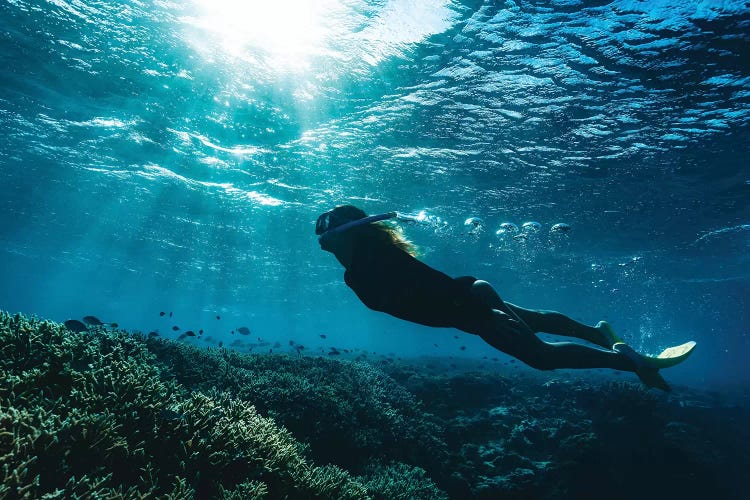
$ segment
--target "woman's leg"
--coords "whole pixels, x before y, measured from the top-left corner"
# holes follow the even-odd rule
[[[585,340],[605,348],[610,349],[616,340],[609,334],[598,326],[595,327],[589,326],[576,321],[569,317],[555,311],[537,310],[533,310],[522,308],[513,304],[505,302],[506,306],[510,309],[525,322],[536,332],[573,337]]]
[[[534,329],[544,317],[544,313],[520,315],[505,303],[487,282],[477,280],[471,290],[494,309],[494,319],[478,332],[469,332],[477,334],[490,345],[503,352],[515,357],[529,366],[543,370],[549,370],[561,368],[609,368],[626,371],[635,371],[636,367],[633,361],[618,352],[596,348],[570,342],[547,343],[538,338]],[[527,323],[527,319],[531,321],[533,327]]]
[[[476,333],[486,342],[493,347],[514,357],[534,368],[542,370],[551,370],[563,368],[608,368],[625,371],[636,371],[635,363],[625,356],[617,352],[570,342],[561,342],[551,343],[542,341],[531,330],[519,331],[508,329],[507,319],[499,319],[481,331],[470,333]]]
[[[579,338],[588,341],[610,350],[614,342],[609,332],[597,327],[592,327],[578,322],[558,312],[553,311],[533,310],[525,309],[502,300],[492,286],[487,281],[477,280],[472,287],[472,292],[476,293],[483,301],[492,307],[512,315],[523,322],[535,333],[545,333]]]

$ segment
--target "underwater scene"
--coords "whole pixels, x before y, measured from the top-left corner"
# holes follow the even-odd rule
[[[0,498],[341,499],[750,499],[750,138],[750,3],[737,0],[271,0],[1,0],[0,10]]]

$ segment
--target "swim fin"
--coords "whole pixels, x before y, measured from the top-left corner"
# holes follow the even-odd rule
[[[696,345],[696,341],[690,341],[683,344],[667,348],[656,357],[648,357],[649,363],[660,369],[674,366],[684,361],[689,357]]]
[[[659,373],[659,368],[655,367],[651,362],[654,358],[642,355],[638,353],[630,346],[622,342],[617,342],[612,347],[613,350],[624,355],[634,362],[636,368],[635,372],[643,384],[649,387],[657,388],[667,392],[672,390],[665,380]]]
[[[611,349],[615,343],[623,343],[624,341],[617,336],[609,323],[605,321],[599,321],[595,327],[596,329],[600,331],[604,338],[604,344],[601,346]]]

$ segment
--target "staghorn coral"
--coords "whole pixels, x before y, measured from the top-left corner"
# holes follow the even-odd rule
[[[375,366],[325,358],[245,355],[226,350],[204,350],[117,331],[71,332],[54,323],[0,314],[0,498],[388,498],[592,498],[631,498],[644,492],[633,477],[653,485],[650,498],[670,496],[739,498],[745,487],[738,479],[747,468],[747,410],[690,394],[685,402],[677,389],[669,399],[643,391],[637,385],[571,377],[562,370],[554,378],[519,376],[466,364],[466,370],[455,369],[449,359],[430,375],[417,366],[398,361]]]
[[[232,489],[227,489],[222,486],[219,487],[219,495],[226,500],[259,500],[267,497],[268,493],[267,487],[264,483],[257,481],[247,481],[237,485]]]
[[[35,498],[91,497],[102,498],[130,498],[161,496],[168,498],[269,498],[294,497],[317,498],[368,498],[366,488],[343,470],[333,467],[317,467],[306,460],[303,446],[271,419],[260,416],[250,403],[235,399],[225,392],[193,393],[163,375],[141,339],[122,332],[72,332],[57,324],[0,313],[0,470],[3,476],[0,497]]]
[[[401,500],[423,500],[432,499],[439,500],[448,498],[444,492],[439,490],[423,469],[405,464],[395,462],[387,465],[379,464],[368,467],[367,476],[361,479],[372,493],[376,499]]]
[[[309,444],[312,456],[320,463],[332,462],[354,471],[362,470],[376,456],[416,463],[434,471],[445,462],[447,449],[441,438],[443,429],[414,396],[381,371],[366,363],[311,357],[292,357],[285,355],[240,354],[226,349],[207,350],[157,339],[148,339],[147,344],[157,355],[160,365],[186,386],[203,392],[218,386],[241,399],[255,404],[258,411],[271,417]],[[196,370],[195,365],[203,366],[203,370]]]

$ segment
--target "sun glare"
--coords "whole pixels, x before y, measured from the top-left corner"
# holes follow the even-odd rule
[[[327,75],[363,72],[392,57],[408,57],[412,47],[431,35],[443,32],[451,26],[456,16],[451,0],[382,0],[374,3],[363,0],[192,0],[191,12],[180,20],[188,27],[188,42],[206,58],[226,60],[231,64],[245,63],[269,74],[299,73],[317,69]]]
[[[338,0],[193,0],[196,7],[195,15],[187,19],[188,23],[205,31],[221,44],[221,49],[233,57],[267,65],[276,69],[296,70],[308,67],[312,58],[325,53],[327,40],[332,34],[332,24],[342,9]]]

